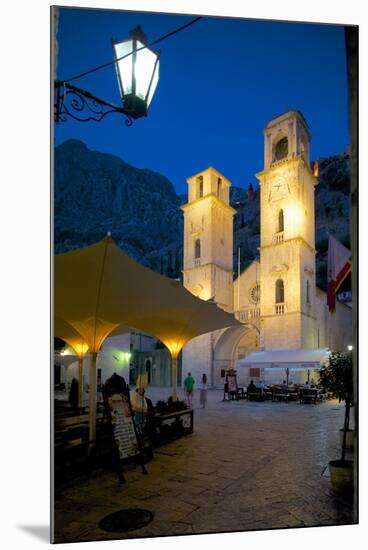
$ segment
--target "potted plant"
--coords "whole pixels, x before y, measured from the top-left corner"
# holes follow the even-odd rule
[[[350,410],[353,400],[353,387],[352,358],[351,354],[345,354],[338,352],[331,352],[328,364],[320,370],[320,383],[326,390],[331,392],[341,401],[345,401],[345,406],[344,425],[342,429],[341,456],[340,460],[334,460],[329,462],[329,467],[332,486],[335,492],[340,493],[352,492],[353,488],[353,461],[346,459],[347,438],[349,434],[354,432],[349,428],[350,414]]]

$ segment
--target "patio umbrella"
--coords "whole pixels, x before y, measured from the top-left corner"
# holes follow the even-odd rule
[[[182,348],[190,339],[210,331],[240,324],[232,314],[227,313],[212,303],[207,303],[194,296],[177,281],[163,276],[141,265],[127,255],[116,245],[111,237],[107,237],[91,246],[55,256],[55,270],[54,281],[55,303],[54,308],[56,316],[69,324],[83,339],[89,345],[90,355],[90,437],[94,440],[95,431],[96,375],[96,360],[97,354],[105,338],[122,324],[143,331],[159,338],[169,350],[172,358],[173,381],[172,396],[176,400],[177,358]]]

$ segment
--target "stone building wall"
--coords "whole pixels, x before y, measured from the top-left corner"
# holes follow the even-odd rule
[[[336,301],[336,307],[335,312],[329,314],[327,302],[326,292],[318,288],[316,290],[316,325],[315,329],[316,335],[316,347],[328,347],[329,349],[343,352],[347,350],[347,346],[352,344],[352,309],[346,305]]]
[[[209,384],[212,385],[213,379],[212,369],[213,361],[213,333],[208,333],[192,339],[188,344],[186,344],[183,349],[183,371],[182,382],[190,371],[197,385],[200,381],[202,376],[205,372]]]

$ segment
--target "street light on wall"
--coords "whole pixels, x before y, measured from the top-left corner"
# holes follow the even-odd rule
[[[129,32],[129,38],[124,41],[113,41],[114,59],[121,98],[123,105],[119,106],[98,97],[85,90],[74,85],[69,82],[103,67],[102,66],[67,80],[55,81],[54,116],[56,122],[65,121],[71,118],[81,122],[95,121],[99,122],[107,115],[111,113],[119,113],[124,115],[126,125],[131,126],[134,120],[146,115],[158,83],[159,75],[159,53],[149,48],[146,43],[146,37],[140,26]]]

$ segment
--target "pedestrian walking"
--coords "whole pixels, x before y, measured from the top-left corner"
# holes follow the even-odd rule
[[[202,377],[200,385],[199,383],[200,395],[200,405],[204,408],[205,408],[207,401],[207,377],[205,373],[203,373]]]
[[[190,372],[188,372],[187,376],[184,381],[184,387],[186,395],[188,406],[191,407],[192,405],[192,400],[194,387],[195,381]]]

